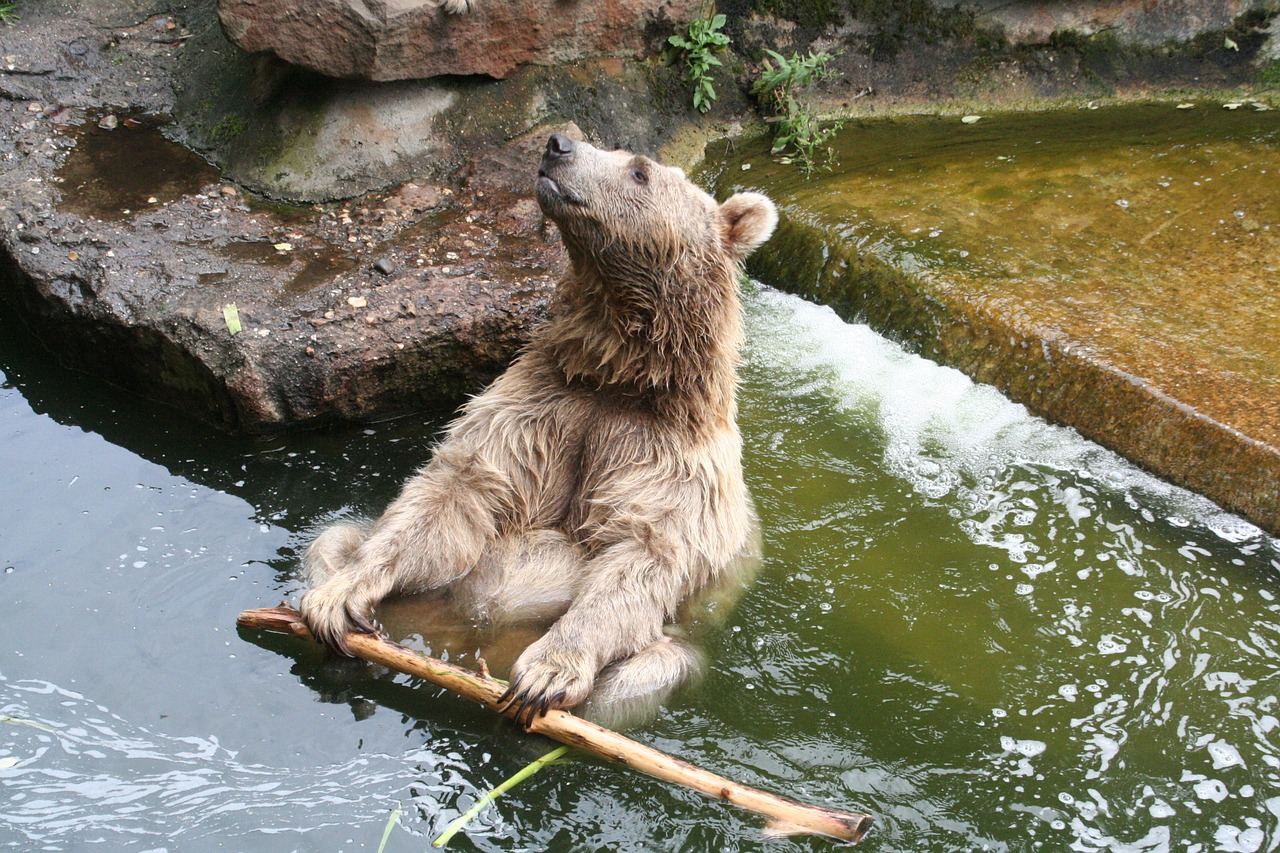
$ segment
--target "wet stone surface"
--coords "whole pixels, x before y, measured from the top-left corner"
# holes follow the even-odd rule
[[[345,202],[301,207],[269,204],[217,179],[217,172],[160,134],[161,118],[125,112],[106,123],[101,112],[62,107],[48,114],[21,102],[0,102],[6,114],[3,145],[14,154],[0,177],[8,202],[0,206],[5,244],[4,278],[20,309],[65,362],[229,427],[254,431],[380,416],[450,404],[500,370],[541,314],[563,261],[557,240],[516,178],[502,173],[513,162],[525,162],[532,177],[544,134],[537,132],[513,143],[502,158],[483,158],[469,166],[468,178],[457,189],[409,183]],[[242,330],[232,335],[226,306],[233,305]]]
[[[863,316],[937,358],[1003,388],[1035,410],[1063,422],[1177,482],[1202,492],[1273,530],[1280,530],[1280,347],[1272,328],[1280,306],[1274,287],[1280,250],[1280,113],[1247,99],[1231,110],[1212,103],[990,116],[968,125],[953,117],[848,127],[839,145],[840,167],[810,182],[758,155],[748,172],[729,166],[722,183],[761,188],[783,203],[789,222],[756,263],[761,276]]]

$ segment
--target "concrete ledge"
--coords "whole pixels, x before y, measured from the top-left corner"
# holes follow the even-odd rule
[[[1041,290],[1016,291],[1008,279],[930,267],[902,248],[911,242],[888,225],[872,240],[831,210],[815,209],[815,205],[866,204],[868,217],[893,216],[892,210],[858,193],[893,193],[878,182],[887,170],[854,170],[827,187],[820,176],[809,184],[761,156],[762,147],[741,146],[722,173],[720,190],[754,189],[770,194],[780,205],[781,221],[775,236],[750,260],[749,272],[767,283],[830,306],[849,321],[863,322],[919,353],[998,388],[1039,415],[1070,427],[1165,479],[1202,494],[1274,534],[1280,532],[1280,451],[1274,438],[1278,425],[1267,413],[1280,411],[1280,393],[1273,376],[1243,374],[1242,361],[1265,362],[1269,338],[1262,328],[1237,339],[1229,329],[1256,326],[1252,314],[1266,309],[1266,292],[1255,293],[1228,269],[1194,293],[1173,289],[1183,299],[1169,308],[1203,322],[1198,300],[1213,307],[1224,329],[1173,328],[1171,316],[1151,313],[1150,299],[1165,299],[1169,282],[1118,284],[1095,299],[1085,284],[1073,283],[1063,302],[1054,302]],[[916,182],[927,201],[939,188],[917,174],[896,187],[907,194]],[[969,233],[942,247],[940,238],[923,251],[959,253],[958,246],[975,246]],[[1109,201],[1090,209],[1101,212],[1092,227],[1106,228],[1117,205]],[[1272,236],[1260,226],[1248,237],[1265,252]],[[901,209],[930,206],[904,194]],[[1006,227],[1034,232],[1035,223],[1021,220]],[[858,150],[874,155],[864,127]],[[1235,346],[1231,361],[1221,354],[1222,339]],[[1270,223],[1274,209],[1257,210],[1262,222]],[[1094,202],[1076,195],[1072,203],[1084,207]],[[1198,334],[1204,334],[1204,351],[1194,350]],[[951,172],[974,173],[953,162]],[[1206,260],[1212,261],[1213,245],[1205,243]],[[752,161],[750,172],[738,168],[742,161]],[[1157,257],[1165,247],[1148,246]]]

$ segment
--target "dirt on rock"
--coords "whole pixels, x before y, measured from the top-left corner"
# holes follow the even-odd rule
[[[408,183],[342,203],[296,207],[265,203],[218,179],[217,172],[162,136],[153,119],[20,100],[0,103],[5,128],[0,143],[12,161],[0,177],[3,279],[10,301],[63,362],[233,429],[256,431],[375,417],[451,404],[501,369],[542,314],[564,260],[558,241],[527,194],[509,191],[510,175],[491,176],[480,159],[459,189]],[[506,159],[523,162],[531,184],[544,132],[517,139]]]

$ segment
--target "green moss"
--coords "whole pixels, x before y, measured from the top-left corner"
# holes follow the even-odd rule
[[[228,113],[211,129],[209,136],[210,142],[220,146],[231,142],[246,132],[247,126],[243,118],[238,113]]]
[[[1272,90],[1280,90],[1280,61],[1274,61],[1260,67],[1257,72],[1257,80],[1259,85]]]

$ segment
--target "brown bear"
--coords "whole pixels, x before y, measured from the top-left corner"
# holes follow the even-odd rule
[[[624,151],[608,152],[558,134],[550,136],[538,173],[535,195],[544,214],[558,226],[572,264],[553,298],[549,319],[507,371],[464,408],[428,462],[373,525],[338,524],[322,532],[303,557],[312,588],[301,600],[300,611],[317,638],[342,653],[347,630],[373,631],[369,611],[389,595],[438,591],[482,619],[556,618],[547,631],[518,656],[506,700],[518,704],[520,722],[600,696],[617,698],[662,692],[687,678],[697,659],[684,642],[665,631],[692,595],[728,581],[754,545],[753,511],[741,470],[741,442],[736,423],[736,367],[742,335],[738,290],[742,261],[772,233],[778,219],[773,203],[761,194],[738,193],[719,205],[677,170]]]

